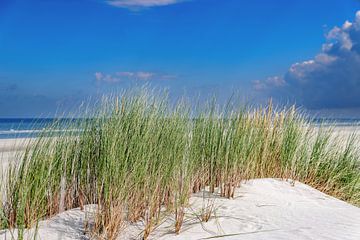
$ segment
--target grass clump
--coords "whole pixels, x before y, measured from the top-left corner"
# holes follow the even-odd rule
[[[281,110],[274,110],[271,105],[255,109],[228,107],[223,110],[213,102],[195,113],[186,101],[181,101],[177,104],[171,104],[165,93],[161,93],[147,89],[142,89],[106,99],[94,112],[85,118],[69,120],[67,124],[61,123],[61,127],[67,131],[52,133],[51,129],[56,129],[60,126],[56,121],[37,138],[35,144],[29,146],[19,162],[10,166],[6,177],[3,202],[0,206],[0,228],[17,228],[21,230],[32,227],[41,219],[47,218],[66,210],[91,204],[97,205],[95,219],[90,233],[92,237],[100,239],[115,239],[127,222],[145,221],[143,236],[145,240],[166,214],[175,214],[174,232],[178,233],[184,220],[184,210],[188,204],[189,196],[208,187],[212,193],[218,188],[222,197],[232,198],[242,180],[267,177],[288,178],[306,183],[324,192],[360,206],[360,192],[359,149],[354,135],[344,144],[342,139],[334,138],[331,130],[314,127],[293,108]]]

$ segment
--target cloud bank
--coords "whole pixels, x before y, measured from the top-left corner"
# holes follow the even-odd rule
[[[298,103],[310,109],[331,108],[360,108],[360,11],[358,11],[353,22],[346,21],[341,27],[335,27],[327,33],[325,43],[323,44],[321,52],[312,59],[302,62],[293,64],[283,76],[272,77],[262,81],[254,81],[253,86],[255,90],[262,93],[266,93],[270,96],[277,98],[285,98],[294,100]]]
[[[108,0],[110,1],[106,1],[109,5],[117,7],[126,8],[142,8],[151,7],[164,6],[178,3],[184,0]]]
[[[13,83],[8,84],[0,83],[0,92],[4,91],[5,92],[10,92],[14,91],[18,89],[18,85]]]

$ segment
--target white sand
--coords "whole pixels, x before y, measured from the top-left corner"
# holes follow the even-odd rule
[[[168,217],[162,225],[155,229],[150,239],[215,239],[292,239],[329,239],[356,240],[360,239],[360,209],[344,202],[331,197],[301,183],[297,183],[293,187],[289,182],[273,179],[256,179],[243,184],[236,192],[236,198],[231,200],[215,197],[215,215],[206,223],[200,223],[196,216],[200,211],[203,204],[207,202],[201,193],[194,195],[191,199],[191,208],[187,209],[186,220],[179,235],[173,234],[174,222],[173,217]],[[38,239],[85,239],[83,225],[85,214],[79,208],[61,214],[49,220],[40,222],[39,227]],[[143,223],[129,225],[120,239],[139,239]],[[9,239],[9,232],[0,233],[0,239]]]
[[[20,138],[16,139],[0,139],[0,190],[1,188],[2,184],[5,180],[4,177],[4,173],[5,173],[10,163],[16,163],[14,162],[22,158],[20,158],[20,157],[25,150],[29,143],[30,143],[35,140],[32,138]]]
[[[0,152],[5,152],[18,151],[25,150],[28,143],[30,143],[35,140],[33,139],[35,138],[19,138],[17,139],[0,139]]]

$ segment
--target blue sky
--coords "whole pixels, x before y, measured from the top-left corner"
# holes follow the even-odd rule
[[[226,96],[236,89],[249,99],[259,101],[271,96],[281,101],[293,101],[310,109],[335,109],[360,108],[360,63],[357,42],[360,38],[360,14],[358,19],[356,14],[360,6],[360,1],[352,0],[341,1],[335,0],[188,0],[121,0],[113,1],[91,0],[58,1],[52,0],[0,0],[0,117],[20,117],[49,116],[62,106],[73,105],[88,97],[123,88],[132,84],[147,82],[155,86],[168,87],[173,94],[216,94]],[[345,21],[349,21],[350,26],[344,26]]]

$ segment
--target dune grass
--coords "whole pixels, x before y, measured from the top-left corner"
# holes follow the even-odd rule
[[[345,141],[341,137],[335,138],[332,129],[314,127],[300,114],[294,108],[274,110],[271,103],[267,106],[254,109],[229,104],[222,108],[213,101],[203,107],[197,107],[195,111],[191,105],[182,100],[172,105],[164,92],[144,89],[106,98],[91,114],[87,114],[86,118],[69,120],[68,124],[61,123],[61,128],[70,130],[54,134],[50,129],[58,129],[59,125],[56,121],[39,136],[34,145],[28,147],[21,161],[10,166],[3,191],[5,199],[0,206],[0,229],[9,228],[16,228],[20,230],[20,239],[24,229],[34,227],[40,219],[48,218],[65,210],[92,204],[97,206],[95,219],[88,233],[94,238],[103,239],[115,239],[127,222],[145,221],[143,238],[146,239],[159,222],[168,214],[174,214],[176,221],[174,228],[175,233],[180,232],[190,195],[207,187],[213,192],[218,190],[222,197],[230,198],[234,197],[235,188],[240,186],[241,180],[270,177],[298,180],[355,205],[360,205],[360,191],[359,148],[354,135]],[[81,129],[81,131],[69,131],[72,129]]]

